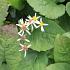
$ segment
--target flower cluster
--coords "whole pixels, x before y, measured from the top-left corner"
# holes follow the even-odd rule
[[[24,23],[23,18],[22,18],[17,22],[20,24],[15,24],[20,27],[20,32],[19,30],[18,35],[21,37],[16,41],[22,41],[22,40],[28,43],[28,45],[26,44],[21,44],[20,42],[21,49],[18,51],[24,51],[25,52],[24,57],[26,56],[26,52],[31,45],[30,42],[31,41],[27,39],[27,35],[31,35],[31,31],[32,32],[35,30],[33,29],[41,28],[41,31],[44,32],[45,32],[44,27],[45,26],[49,25],[47,24],[45,24],[42,19],[42,17],[36,15],[36,12],[35,15],[33,17],[29,16],[28,16],[27,20],[26,18]]]

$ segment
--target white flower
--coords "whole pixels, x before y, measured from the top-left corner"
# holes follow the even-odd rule
[[[45,26],[49,25],[47,24],[45,24],[42,20],[42,18],[40,18],[40,22],[36,24],[39,24],[38,27],[41,27],[41,31],[44,32],[45,32],[44,27]]]
[[[31,42],[27,39],[26,35],[22,35],[24,36],[20,36],[20,38],[16,40],[18,41],[23,40],[27,42]]]
[[[31,17],[32,16],[28,16],[28,19],[25,20],[27,21],[30,26],[31,24],[31,31],[33,31],[35,26],[35,28],[38,28],[36,24],[37,23],[39,23],[38,18],[39,20],[40,16],[37,17],[35,12],[35,16]],[[33,26],[34,26],[34,27],[33,27]]]
[[[25,35],[24,34],[24,32],[26,32],[30,35],[32,34],[29,32],[29,28],[28,27],[27,22],[24,23],[23,19],[21,19],[17,22],[19,22],[19,24],[15,24],[21,28],[21,30],[17,33],[21,36]]]
[[[20,36],[20,38],[16,40],[18,41],[23,40],[27,42],[31,42],[27,39],[26,35],[22,35],[24,36]]]
[[[24,52],[24,57],[26,57],[26,54],[28,49],[31,45],[31,44],[27,46],[28,45],[24,45],[20,44],[21,48],[19,51],[24,51],[25,53]]]

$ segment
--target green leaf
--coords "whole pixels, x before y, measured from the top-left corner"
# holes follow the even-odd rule
[[[55,44],[54,53],[54,58],[56,62],[66,62],[70,63],[70,33],[68,33],[70,32],[66,33],[62,35],[57,35],[57,36],[55,40]]]
[[[70,31],[70,18],[67,13],[66,15],[65,13],[65,15],[59,18],[58,20],[59,24],[66,32]]]
[[[46,67],[48,63],[48,58],[46,52],[38,52],[30,50],[28,52],[27,50],[27,55],[24,59],[23,57],[20,65],[19,68],[19,70],[46,70]]]
[[[0,70],[10,70],[8,66],[9,65],[3,64],[1,65],[0,66]]]
[[[66,0],[56,0],[59,2],[64,2]]]
[[[70,32],[68,32],[63,35],[67,36],[69,39],[70,37]]]
[[[14,34],[16,32],[16,28],[11,28],[13,26],[11,25],[11,27],[10,27],[10,25],[9,26],[7,26],[9,30],[8,32],[6,32],[6,25],[1,28],[4,28],[4,31],[2,31],[0,32],[0,70],[17,70],[19,63],[21,61],[21,53],[19,52],[19,46],[17,41],[17,35]],[[10,30],[12,30],[10,34]],[[9,28],[10,28],[10,29]],[[9,32],[9,33],[8,32]],[[6,34],[7,33],[7,34]],[[10,35],[11,34],[11,35]]]
[[[12,4],[10,5],[19,10],[22,10],[23,9],[25,4],[25,0],[8,0],[9,4]]]
[[[52,64],[48,66],[46,70],[70,70],[70,64],[64,63],[54,63],[56,64]]]
[[[27,1],[34,9],[34,10],[47,17],[47,18],[54,19],[55,19],[61,16],[65,13],[65,6],[61,4],[59,5],[57,5],[57,0],[27,0]]]
[[[4,37],[4,36],[0,36],[0,65],[2,69],[6,70],[5,68],[3,68],[5,66],[5,67],[8,67],[8,70],[17,70],[17,68],[21,59],[21,55],[20,52],[18,50],[19,50],[19,47],[16,41],[17,39],[14,38],[14,37],[9,38],[7,36]],[[3,65],[5,65],[3,66]]]
[[[48,26],[46,28],[46,32],[41,32],[40,28],[33,31],[31,36],[29,36],[29,40],[30,40],[32,45],[31,48],[32,49],[38,51],[45,51],[50,49],[53,48],[54,44],[53,45],[55,37],[57,34],[61,34],[65,32],[64,31],[55,21],[49,20],[47,18],[47,22],[45,19],[45,23],[48,23]]]
[[[8,9],[8,4],[6,0],[0,0],[0,25],[2,25],[4,20],[5,20],[8,13],[7,11]]]
[[[70,16],[70,3],[69,1],[66,5],[66,10],[69,16]]]

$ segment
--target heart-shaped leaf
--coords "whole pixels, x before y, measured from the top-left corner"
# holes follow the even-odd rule
[[[55,38],[55,43],[54,54],[54,58],[56,62],[66,62],[70,63],[70,33],[66,33],[62,35],[57,35],[56,40]]]
[[[48,58],[46,52],[38,52],[30,50],[27,52],[27,55],[24,59],[23,57],[20,65],[19,70],[46,70],[46,67],[48,63]]]
[[[61,16],[65,13],[65,6],[61,4],[59,5],[57,5],[57,2],[59,1],[55,0],[27,0],[27,1],[34,9],[34,10],[47,17],[47,18],[54,19],[55,19]]]
[[[52,64],[48,66],[46,70],[69,70],[70,68],[70,64],[64,63],[54,63],[56,64]]]
[[[69,1],[66,5],[66,10],[69,16],[70,16],[70,3]]]
[[[45,51],[50,49],[53,48],[54,44],[53,45],[54,41],[54,40],[57,34],[61,34],[65,32],[64,31],[56,22],[51,20],[48,20],[44,22],[48,23],[48,27],[47,25],[46,30],[45,32],[41,32],[40,28],[33,31],[31,36],[29,36],[30,41],[31,39],[31,45],[32,43],[31,49],[38,51]]]

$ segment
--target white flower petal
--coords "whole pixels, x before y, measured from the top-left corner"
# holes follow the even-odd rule
[[[45,31],[42,25],[41,27],[41,31],[44,32]]]
[[[30,20],[26,19],[24,19],[28,22]]]
[[[28,29],[30,28],[26,27],[27,30],[30,30]]]
[[[31,42],[27,39],[25,39],[26,42]]]
[[[23,36],[19,33],[18,34],[19,36]]]
[[[16,40],[19,41],[22,39],[20,38],[18,39]]]
[[[24,30],[21,30],[17,33],[20,33]]]
[[[31,19],[33,18],[29,15],[28,18]]]
[[[27,46],[28,48],[32,45],[31,44]]]
[[[18,50],[21,51],[23,51],[23,49]]]
[[[49,24],[44,24],[44,26],[47,26]]]
[[[18,23],[21,24],[20,20],[18,20]]]
[[[21,24],[21,18],[19,21],[18,19],[18,23]]]
[[[39,20],[40,16],[37,17],[37,16],[37,13],[35,13],[35,18],[36,16]]]
[[[29,30],[28,26],[27,29],[28,30]]]
[[[24,35],[24,31],[22,31],[21,36],[23,36]]]
[[[27,29],[26,31],[30,36],[31,34]]]
[[[36,14],[35,12],[35,16],[36,18]]]
[[[27,51],[25,49],[24,56],[25,58],[26,56]]]
[[[40,21],[36,20],[38,21],[35,21],[36,24],[40,24]]]
[[[20,24],[23,24],[24,22],[22,18],[20,20]]]
[[[42,22],[42,18],[40,18],[40,22]]]
[[[24,45],[23,46],[20,42],[20,46],[23,47]]]
[[[15,24],[20,27],[22,26],[19,24]]]
[[[42,16],[38,16],[37,19],[38,19]]]
[[[35,23],[33,24],[35,28],[38,28],[39,26],[38,27]]]
[[[18,35],[21,36],[23,35],[21,33],[24,31],[20,30],[20,32],[18,32]]]

